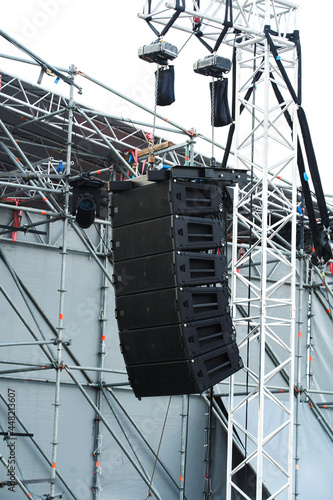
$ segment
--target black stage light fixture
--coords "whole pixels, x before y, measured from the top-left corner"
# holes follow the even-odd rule
[[[228,73],[231,68],[231,60],[220,56],[216,54],[213,54],[194,62],[193,67],[194,72],[200,74],[207,76],[210,76],[218,78],[222,77],[222,73]]]
[[[102,181],[91,179],[85,174],[80,177],[69,182],[73,188],[72,205],[72,215],[76,215],[76,221],[81,228],[87,229],[92,225],[96,216],[99,216],[100,210],[101,189],[105,182]]]
[[[151,63],[156,63],[160,65],[168,65],[168,60],[174,60],[178,55],[178,51],[177,47],[167,42],[160,40],[158,40],[150,44],[142,46],[138,50],[138,54],[139,58]]]
[[[94,223],[96,209],[96,205],[93,199],[85,197],[80,199],[77,206],[76,219],[77,222],[80,227],[85,229],[90,227]]]

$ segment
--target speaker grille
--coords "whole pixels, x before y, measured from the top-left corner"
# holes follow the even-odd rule
[[[197,251],[216,249],[221,247],[225,240],[225,231],[223,223],[217,219],[199,218],[175,215],[160,218],[119,227],[113,229],[112,242],[113,257],[115,262],[162,253],[174,250],[199,250]]]
[[[113,194],[111,207],[112,223],[113,274],[117,318],[121,350],[125,361],[130,383],[137,397],[193,393],[202,392],[240,369],[242,365],[235,339],[235,332],[229,313],[227,273],[227,261],[223,251],[226,242],[225,215],[222,183],[199,178],[195,182],[182,179],[151,182],[140,179],[133,181],[134,189]]]
[[[216,215],[222,212],[223,208],[222,187],[216,182],[191,182],[183,180],[180,181],[170,180],[162,182],[150,183],[141,178],[130,180],[134,186],[137,185],[137,188],[124,192],[112,194],[111,207],[112,226],[115,227],[141,222],[174,214],[183,215],[192,215],[198,217],[212,214]]]
[[[227,280],[227,273],[226,260],[225,256],[214,254],[187,252],[176,251],[153,255],[136,259],[132,259],[125,261],[115,262],[114,266],[113,279],[116,296],[143,292],[147,290],[156,290],[179,286],[205,285],[223,282]]]
[[[163,362],[193,358],[204,353],[220,348],[235,342],[235,333],[229,314],[221,317],[182,324],[181,323],[163,326],[155,326],[148,328],[142,328],[131,330],[119,331],[121,349],[126,365]]]
[[[131,365],[126,368],[128,372],[135,395],[139,398],[147,396],[153,396],[175,394],[198,393],[210,388],[223,379],[233,374],[243,366],[242,362],[239,357],[237,346],[233,343],[224,348],[210,352],[192,359],[187,360],[135,365]]]

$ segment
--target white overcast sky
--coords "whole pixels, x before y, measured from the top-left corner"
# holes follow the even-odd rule
[[[12,0],[2,3],[0,28],[52,65],[67,68],[73,64],[80,70],[137,101],[143,102],[147,106],[153,108],[153,78],[154,66],[141,61],[137,56],[138,47],[153,41],[155,37],[144,21],[137,18],[137,13],[142,10],[143,0]],[[303,76],[303,106],[308,118],[324,189],[327,194],[333,194],[332,129],[333,106],[332,101],[332,77],[331,62],[332,58],[331,25],[333,10],[333,0],[299,0],[299,26],[302,48]],[[170,118],[187,128],[193,127],[201,131],[203,122],[209,123],[208,80],[198,75],[194,75],[192,69],[193,61],[205,56],[207,52],[197,40],[190,40],[184,49],[180,63],[187,76],[178,81],[176,68],[176,102],[163,112]],[[86,84],[85,80],[80,79],[76,82],[83,86],[84,92],[78,100],[115,115],[130,117],[135,113],[146,121],[151,123],[151,117],[143,115],[111,94]],[[39,70],[0,58],[0,70],[9,71],[36,83]],[[61,84],[55,85],[52,78],[44,77],[43,84],[52,90],[66,92],[66,86]],[[0,37],[0,54],[12,51],[9,43]],[[217,140],[222,142],[223,138],[216,132]],[[202,132],[209,135],[209,127]]]

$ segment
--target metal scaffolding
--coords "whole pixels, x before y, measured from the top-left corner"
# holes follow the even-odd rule
[[[150,143],[144,130],[151,129],[152,122],[139,122],[137,126],[134,120],[99,113],[74,101],[74,90],[82,88],[75,82],[81,78],[91,80],[98,87],[128,100],[126,96],[82,73],[75,71],[73,65],[66,73],[65,81],[69,84],[69,99],[10,74],[3,73],[0,99],[2,104],[1,165],[0,183],[1,209],[4,215],[1,230],[1,242],[22,244],[30,248],[60,251],[60,276],[57,326],[40,307],[34,296],[17,274],[6,255],[6,244],[1,250],[1,258],[12,277],[32,318],[33,327],[2,285],[1,294],[33,338],[32,342],[19,341],[13,336],[13,342],[1,342],[1,348],[39,347],[46,361],[3,359],[2,381],[21,381],[20,376],[32,372],[36,374],[30,383],[51,383],[54,388],[52,439],[50,455],[46,454],[17,413],[15,423],[32,442],[36,451],[50,468],[50,477],[35,483],[49,483],[49,493],[44,489],[47,498],[81,498],[59,471],[59,436],[61,432],[60,413],[63,387],[75,386],[85,399],[95,415],[93,451],[94,465],[91,477],[91,496],[98,500],[102,493],[103,433],[108,432],[127,458],[152,495],[158,499],[162,498],[153,483],[153,479],[133,447],[123,423],[132,427],[181,498],[186,498],[183,478],[178,482],[119,400],[115,391],[120,387],[129,388],[125,370],[105,367],[106,347],[106,324],[110,316],[108,291],[113,281],[111,263],[108,180],[125,179],[142,174],[149,152]],[[88,255],[102,274],[99,317],[100,335],[98,360],[90,366],[83,366],[71,347],[70,333],[66,319],[69,259],[71,255]],[[195,134],[161,115],[162,125],[156,123],[156,130],[167,133],[184,134],[184,142],[177,144],[155,137],[154,149],[157,161],[166,165],[188,164],[189,158],[199,166],[205,167],[209,162],[208,158],[194,151]],[[72,182],[81,178],[100,179],[106,184],[102,191],[100,217],[95,220],[98,237],[93,237],[76,223],[73,205]],[[187,435],[189,397],[183,397],[180,463],[180,475],[184,477]],[[37,498],[29,481],[21,480],[16,473],[7,487],[18,486],[29,498]],[[129,452],[104,414],[110,410],[130,447]],[[58,76],[63,74],[43,61],[43,68],[50,68]],[[1,394],[2,403],[8,407],[8,400]],[[1,457],[4,467],[9,470],[9,464]],[[95,396],[89,395],[89,388],[94,388]],[[7,439],[15,435],[13,426]],[[145,108],[152,118],[154,112]],[[97,382],[91,375],[97,372]],[[44,371],[44,379],[37,375]],[[114,382],[108,375],[117,377]],[[25,477],[24,469],[19,472]],[[131,100],[134,105],[143,106]]]
[[[175,498],[189,498],[185,485],[190,429],[191,405],[202,404],[202,442],[204,469],[203,498],[269,498],[290,498],[298,495],[297,476],[294,484],[294,470],[300,459],[297,443],[298,408],[301,402],[300,330],[306,340],[306,398],[327,434],[333,439],[332,427],[316,397],[312,382],[311,355],[313,351],[311,316],[304,306],[304,297],[315,295],[332,322],[332,289],[325,273],[321,274],[297,248],[297,205],[300,201],[296,176],[296,157],[298,130],[296,106],[278,62],[282,61],[290,82],[297,83],[298,61],[295,43],[286,35],[297,30],[297,5],[285,0],[233,1],[233,21],[224,34],[223,45],[231,56],[235,54],[235,81],[234,138],[232,155],[224,160],[226,148],[212,138],[170,120],[73,67],[65,71],[47,63],[0,31],[1,35],[25,52],[41,70],[41,77],[51,73],[69,85],[68,98],[8,73],[2,73],[0,135],[0,210],[3,215],[0,230],[0,257],[15,286],[19,299],[12,300],[13,292],[0,285],[0,295],[31,339],[22,341],[20,331],[11,333],[10,341],[1,335],[0,348],[13,350],[11,359],[1,359],[1,380],[21,383],[28,372],[29,382],[53,387],[52,444],[47,454],[16,411],[10,431],[0,422],[7,444],[20,431],[50,472],[49,478],[35,480],[44,486],[44,498],[84,498],[63,475],[61,445],[61,393],[69,386],[82,396],[93,416],[92,461],[89,465],[91,486],[83,493],[96,500],[103,499],[103,483],[108,479],[103,471],[104,434],[110,435],[151,497],[158,499],[166,498],[160,491],[166,481]],[[161,459],[157,446],[152,446],[117,391],[130,394],[125,370],[107,356],[107,321],[113,314],[110,304],[110,289],[113,281],[110,243],[111,237],[108,182],[144,174],[151,148],[148,132],[154,126],[158,132],[154,145],[156,164],[209,166],[212,159],[194,150],[197,137],[213,145],[214,154],[224,167],[247,169],[249,182],[234,189],[232,214],[229,218],[232,257],[230,264],[232,306],[238,341],[245,368],[231,379],[229,393],[224,382],[212,394],[182,397],[174,411],[180,415],[177,472]],[[71,344],[68,311],[71,256],[88,258],[100,273],[99,295],[97,299],[98,343],[90,365],[81,362]],[[193,34],[193,17],[200,26],[199,42],[214,47],[226,23],[225,11],[230,2],[217,0],[202,2],[146,2],[142,17],[158,32],[157,26],[171,27],[187,34]],[[60,253],[56,311],[57,323],[40,306],[5,253],[11,245]],[[105,114],[76,102],[74,92],[83,88],[86,79],[100,91],[111,92],[148,113],[147,122]],[[73,182],[81,178],[103,180],[100,217],[96,218],[94,234],[78,226],[73,211]],[[226,490],[214,496],[214,422],[228,433]],[[42,498],[37,495],[18,463],[12,482],[29,498]],[[9,412],[15,400],[13,391],[11,399],[0,393],[2,408]],[[42,355],[34,357],[19,350],[24,346],[38,347]],[[154,463],[153,474],[148,460],[138,452],[137,439]],[[153,480],[156,465],[163,479],[157,486]],[[165,139],[171,133],[181,137],[176,145]],[[286,98],[279,103],[273,90],[278,87]],[[286,125],[285,110],[292,116],[293,130]],[[10,473],[10,465],[0,452],[0,463]],[[296,315],[297,289],[303,309]],[[163,405],[165,423],[171,400]],[[307,320],[308,339],[304,331],[304,316]],[[320,290],[315,278],[325,282]],[[228,406],[227,416],[221,400]],[[296,446],[293,430],[296,422]],[[251,470],[256,478],[252,485]]]

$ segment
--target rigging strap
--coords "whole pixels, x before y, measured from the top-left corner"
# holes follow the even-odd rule
[[[232,4],[232,0],[226,0],[225,15],[223,23],[224,27],[217,39],[213,48],[203,39],[203,32],[199,28],[200,24],[193,30],[195,35],[198,39],[209,51],[211,53],[217,52],[217,51],[222,43],[224,38],[228,31],[233,25],[233,17]]]
[[[297,111],[299,121],[301,129],[306,153],[307,157],[312,180],[314,188],[316,193],[318,206],[320,213],[322,223],[327,230],[330,224],[323,190],[315,154],[308,124],[304,110],[302,107],[299,107]]]
[[[278,55],[277,50],[269,33],[269,27],[266,25],[265,30],[266,37],[283,79],[294,101],[298,106],[297,113],[302,135],[309,168],[317,200],[319,210],[323,227],[323,231],[319,231],[317,223],[310,189],[307,181],[304,160],[299,139],[297,142],[297,161],[301,184],[304,195],[315,250],[315,254],[313,260],[313,264],[320,265],[328,261],[332,256],[332,249],[330,245],[330,222],[316,158],[306,117],[304,110],[301,106],[301,61],[299,62],[298,79],[298,95],[296,95],[283,65]],[[286,107],[281,107],[285,101],[275,81],[272,72],[270,72],[270,78],[275,95],[280,105],[287,122],[292,130],[293,126],[292,118]],[[223,159],[221,167],[226,168],[235,129],[235,121],[230,127]],[[233,103],[232,108],[233,120],[235,120],[235,105],[236,101],[235,74],[235,51],[234,49],[233,64]],[[253,78],[253,83],[246,93],[244,100],[248,101],[255,87],[255,83],[261,76],[263,71],[259,69]],[[289,37],[295,44],[297,49],[299,60],[301,55],[301,49],[298,32]],[[244,110],[244,105],[240,105],[240,114]]]
[[[317,163],[310,133],[303,107],[299,107],[297,112],[302,134],[309,167],[314,187],[323,226],[325,231],[319,231],[314,208],[310,189],[306,174],[305,165],[301,146],[299,138],[297,140],[297,162],[307,213],[315,251],[312,261],[315,265],[325,264],[332,256],[332,251],[330,247],[329,225],[329,218]],[[272,73],[270,73],[270,77],[273,89],[278,102],[281,106],[285,102]],[[293,122],[289,111],[285,108],[283,112],[287,122],[291,129],[293,128]]]
[[[300,95],[297,95],[291,83],[287,73],[281,61],[281,57],[279,56],[275,45],[270,35],[270,26],[265,26],[264,31],[267,40],[271,51],[276,61],[276,63],[284,80],[289,91],[293,99],[296,104],[301,105],[301,100]],[[299,74],[298,83],[298,92],[301,87],[300,83],[301,79]]]

